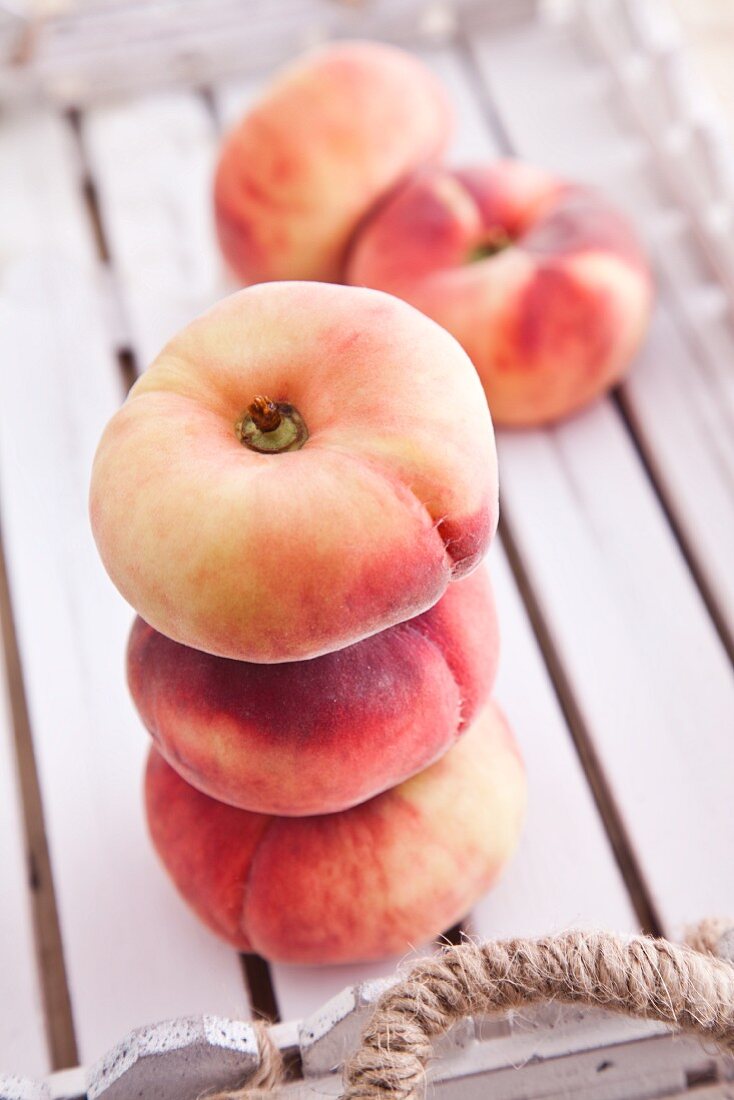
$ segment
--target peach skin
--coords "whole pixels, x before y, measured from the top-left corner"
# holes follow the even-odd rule
[[[523,819],[526,793],[524,771],[515,742],[499,710],[490,701],[458,744],[427,770],[375,798],[340,813],[310,817],[272,817],[241,810],[213,800],[187,784],[153,748],[145,777],[148,824],[158,854],[181,895],[211,929],[238,949],[258,953],[273,961],[315,964],[364,961],[398,954],[431,940],[460,919],[494,882],[515,849]]]
[[[652,280],[644,252],[629,222],[596,191],[565,182],[521,162],[506,160],[485,166],[460,170],[425,168],[395,193],[366,221],[355,241],[347,267],[347,282],[384,289],[411,302],[457,337],[473,361],[482,380],[494,420],[499,425],[528,426],[550,422],[577,410],[623,378],[647,328],[652,300]]]
[[[215,177],[214,198],[216,223],[221,248],[232,270],[245,283],[283,279],[340,280],[345,250],[359,221],[379,198],[416,167],[439,157],[447,143],[451,122],[449,106],[441,85],[416,57],[394,47],[374,42],[347,42],[313,51],[285,70],[223,142]]]
[[[139,714],[163,756],[189,783],[216,799],[252,811],[289,816],[334,812],[362,802],[427,767],[455,742],[488,697],[496,672],[499,644],[495,609],[486,567],[450,586],[436,606],[419,616],[350,646],[309,661],[265,665],[227,660],[175,643],[137,619],[132,630],[128,651],[128,683]]]
[[[482,388],[468,358],[451,336],[405,303],[375,291],[324,284],[282,282],[251,287],[225,299],[176,335],[137,383],[104,432],[92,470],[90,517],[100,554],[113,582],[146,622],[175,641],[223,657],[263,663],[306,659],[343,647],[425,611],[441,597],[450,581],[471,572],[483,557],[497,522],[497,471],[492,426]]]

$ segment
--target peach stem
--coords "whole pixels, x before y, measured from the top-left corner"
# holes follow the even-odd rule
[[[255,426],[262,432],[272,432],[281,424],[282,417],[276,404],[267,397],[258,395],[252,401],[247,411]]]

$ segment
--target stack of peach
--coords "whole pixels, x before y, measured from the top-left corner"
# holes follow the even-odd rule
[[[418,61],[390,47],[353,43],[321,51],[285,74],[225,141],[215,182],[217,220],[222,249],[244,283],[267,281],[228,298],[176,336],[136,385],[102,438],[93,475],[91,514],[99,549],[111,577],[138,613],[129,646],[129,681],[135,704],[155,742],[147,772],[147,807],[154,844],[180,891],[206,923],[237,947],[279,960],[319,962],[367,959],[398,953],[435,936],[460,919],[498,874],[516,844],[526,796],[523,769],[512,737],[490,697],[497,664],[497,622],[483,559],[497,522],[497,466],[486,396],[503,423],[540,422],[574,409],[621,375],[642,332],[649,304],[649,278],[630,228],[596,195],[514,162],[455,172],[430,166],[445,148],[451,119],[442,89]]]
[[[274,959],[316,963],[387,956],[434,937],[461,917],[495,878],[516,844],[524,806],[525,776],[512,736],[489,697],[497,665],[497,623],[485,567],[479,568],[497,522],[497,470],[491,421],[479,380],[464,352],[449,334],[408,305],[378,291],[301,282],[255,286],[225,299],[175,337],[137,383],[103,435],[92,474],[91,517],[101,555],[114,582],[139,613],[129,645],[129,682],[137,709],[155,741],[147,772],[147,807],[154,844],[182,894],[211,928],[240,948]]]

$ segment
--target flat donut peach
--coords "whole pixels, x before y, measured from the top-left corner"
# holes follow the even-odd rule
[[[341,648],[427,610],[441,597],[450,581],[471,572],[482,559],[497,522],[497,466],[491,422],[480,383],[468,358],[451,336],[406,304],[376,291],[313,283],[269,283],[246,289],[224,300],[178,333],[139,380],[103,434],[93,468],[90,501],[92,527],[103,562],[114,583],[146,622],[175,641],[224,657],[255,662],[299,661]]]
[[[450,586],[440,601],[421,615],[353,645],[305,662],[253,664],[213,656],[172,641],[137,618],[128,646],[128,682],[136,706],[159,751],[185,780],[215,799],[256,812],[294,816],[339,811],[370,798],[428,766],[456,741],[488,697],[496,674],[499,645],[496,614],[486,567]]]
[[[146,779],[146,807],[152,840],[179,892],[206,925],[239,950],[258,953],[273,961],[314,964],[353,962],[393,956],[435,938],[462,917],[498,877],[516,847],[524,814],[526,787],[524,771],[515,741],[497,707],[490,702],[455,746],[427,770],[379,796],[341,813],[297,818],[255,814],[217,802],[188,785],[153,748],[149,758]]]
[[[439,157],[450,135],[451,115],[446,96],[439,82],[417,58],[394,47],[374,42],[345,42],[311,52],[284,71],[225,139],[217,166],[214,191],[215,217],[221,248],[231,268],[245,284],[280,279],[340,280],[345,250],[359,222],[377,200],[416,167]]]
[[[623,378],[647,328],[653,293],[651,274],[642,248],[628,220],[595,190],[571,184],[521,162],[507,160],[463,170],[427,167],[397,191],[368,218],[354,242],[345,277],[351,284],[377,287],[406,299],[449,330],[466,349],[482,380],[494,421],[500,425],[525,426],[551,422],[580,408]]]

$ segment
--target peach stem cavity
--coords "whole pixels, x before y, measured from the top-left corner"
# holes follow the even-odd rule
[[[494,229],[469,251],[467,258],[468,263],[477,262],[500,253],[509,247],[513,242],[511,236],[503,229],[498,227]]]
[[[308,431],[304,421],[297,409],[291,404],[284,402],[275,402],[265,396],[257,395],[235,424],[235,433],[242,444],[250,449],[263,454],[275,454],[299,450],[308,439]]]

